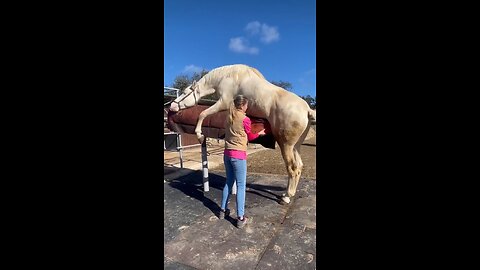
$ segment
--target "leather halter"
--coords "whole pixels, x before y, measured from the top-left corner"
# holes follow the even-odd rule
[[[197,100],[194,92],[196,91],[191,87],[190,86],[190,90],[192,90],[189,94],[185,95],[181,100],[177,101],[173,100],[175,101],[172,101],[172,103],[177,103],[179,106],[179,102],[181,102],[185,99],[190,95],[193,93],[194,98],[195,100],[195,104],[197,104]]]

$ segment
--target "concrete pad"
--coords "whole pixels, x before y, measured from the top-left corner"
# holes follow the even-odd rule
[[[236,207],[235,195],[231,195],[229,205],[232,212],[231,216],[224,220],[219,220],[217,216],[222,195],[222,191],[225,181],[225,175],[221,172],[210,173],[210,191],[204,194],[203,189],[201,172],[196,172],[165,183],[164,215],[165,219],[164,244],[165,267],[179,267],[176,269],[192,269],[184,267],[192,267],[196,269],[312,269],[316,268],[315,205],[315,181],[302,179],[300,181],[296,198],[289,206],[281,206],[277,201],[280,195],[285,192],[287,181],[287,176],[251,175],[247,176],[247,188],[245,212],[247,216],[253,217],[253,223],[242,229],[235,228]]]
[[[258,265],[258,269],[276,269],[274,265],[283,265],[282,269],[316,269],[316,204],[315,185],[311,185],[316,181],[304,181],[297,193],[297,197],[293,204],[289,209],[283,225],[271,242]]]
[[[164,269],[167,270],[197,270],[197,268],[194,268],[186,265],[180,264],[182,263],[167,261],[169,262],[164,262]]]

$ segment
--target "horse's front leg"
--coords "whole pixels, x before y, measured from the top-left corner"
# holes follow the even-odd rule
[[[203,143],[204,139],[204,134],[203,136],[201,128],[202,126],[203,120],[208,116],[227,109],[227,107],[220,99],[219,101],[207,109],[201,112],[199,116],[195,130],[196,136],[200,143]]]

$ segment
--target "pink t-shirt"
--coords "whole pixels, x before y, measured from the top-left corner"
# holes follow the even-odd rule
[[[237,150],[225,149],[224,154],[225,155],[231,158],[233,158],[245,160],[247,157],[247,152],[245,151]],[[251,133],[251,122],[250,118],[246,116],[243,121],[243,125],[246,133],[247,135],[248,141],[251,141],[257,138],[260,135]]]

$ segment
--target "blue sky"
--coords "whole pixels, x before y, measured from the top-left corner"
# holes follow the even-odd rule
[[[292,84],[292,91],[299,95],[304,95],[316,96],[316,5],[315,0],[279,0],[273,1],[263,0],[208,0],[204,1],[186,0],[164,0],[164,86],[171,86],[175,77],[182,74],[187,74],[204,68],[209,70],[221,66],[233,64],[245,64],[256,68],[270,81],[286,81]]]

